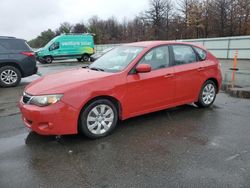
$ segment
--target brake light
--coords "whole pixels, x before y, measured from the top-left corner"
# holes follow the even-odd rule
[[[31,57],[35,55],[35,53],[33,52],[22,52],[20,53],[29,57]]]

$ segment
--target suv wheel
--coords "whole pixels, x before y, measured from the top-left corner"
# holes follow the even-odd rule
[[[51,64],[53,62],[53,58],[51,56],[48,56],[44,57],[44,59],[47,64]]]
[[[101,99],[93,102],[89,105],[86,108],[81,114],[80,120],[79,123],[79,128],[82,133],[88,137],[93,139],[98,138],[100,138],[108,135],[115,127],[117,123],[118,119],[118,114],[117,109],[114,104],[110,101],[105,99]]]
[[[16,68],[12,66],[5,66],[0,68],[0,86],[5,87],[10,87],[15,86],[19,84],[21,80],[21,72]]]

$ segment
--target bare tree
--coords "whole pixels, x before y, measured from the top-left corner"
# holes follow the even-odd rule
[[[62,23],[56,31],[48,30],[40,34],[37,38],[29,42],[34,47],[39,47],[43,45],[51,38],[62,33],[67,33],[71,32],[80,33],[87,31],[95,34],[95,43],[99,44],[129,42],[147,40],[156,40],[161,39],[165,40],[189,38],[212,37],[240,35],[250,35],[250,0],[179,0],[177,4],[170,0],[149,0],[149,9],[140,13],[133,19],[129,20],[125,19],[120,22],[114,17],[107,19],[102,19],[95,16],[89,19],[87,23],[78,23],[72,26],[70,23],[66,22]]]
[[[154,35],[155,39],[161,39],[165,37],[163,36],[166,36],[164,33],[166,30],[167,35],[167,36],[168,39],[168,33],[169,27],[168,29],[169,23],[169,21],[173,7],[171,0],[150,0],[150,6],[149,10],[145,11],[144,15],[144,19],[151,23],[154,30]],[[165,28],[163,27],[166,26]]]
[[[85,27],[84,23],[78,23],[74,25],[72,29],[72,32],[75,33],[83,33],[87,32],[87,28]]]

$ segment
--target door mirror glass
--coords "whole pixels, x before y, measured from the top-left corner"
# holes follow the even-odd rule
[[[148,64],[139,64],[136,68],[136,72],[139,73],[146,73],[151,71],[151,66]]]

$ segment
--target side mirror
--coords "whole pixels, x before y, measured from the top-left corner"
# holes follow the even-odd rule
[[[148,64],[139,64],[136,68],[136,72],[139,73],[146,73],[151,71],[151,66]]]

